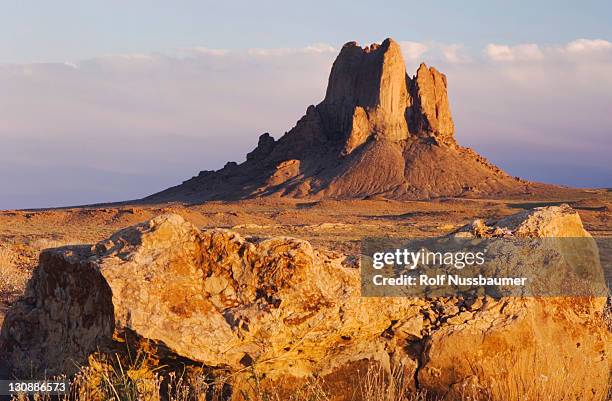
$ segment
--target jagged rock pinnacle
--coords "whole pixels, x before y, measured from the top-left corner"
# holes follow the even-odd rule
[[[418,69],[415,77],[411,82],[411,92],[414,103],[412,110],[412,118],[410,122],[410,128],[411,132],[430,133],[444,142],[453,141],[454,125],[451,115],[447,92],[447,83],[446,76],[432,67],[428,68],[423,62]]]
[[[371,138],[394,141],[406,140],[409,136],[431,136],[443,142],[452,141],[453,131],[453,124],[446,91],[446,77],[433,68],[428,69],[423,63],[414,79],[408,78],[400,45],[392,39],[388,38],[379,45],[375,44],[364,48],[359,47],[354,41],[344,45],[332,68],[325,99],[319,106],[325,128],[335,136],[344,140],[343,156],[348,154]]]
[[[400,47],[394,40],[386,39],[382,44],[361,48],[354,42],[346,43],[333,65],[325,98],[319,107],[323,116],[325,128],[347,142],[343,153],[349,153],[362,144],[372,135],[382,139],[397,140],[407,139],[408,134],[407,123],[405,117],[405,110],[409,100],[406,85],[406,70]]]

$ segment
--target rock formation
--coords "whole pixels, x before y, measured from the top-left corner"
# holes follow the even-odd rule
[[[362,48],[353,42],[345,44],[332,67],[324,100],[316,106],[310,106],[294,128],[276,141],[267,132],[260,137],[257,147],[248,154],[245,163],[229,163],[221,170],[203,172],[182,184],[143,199],[148,202],[170,201],[174,200],[196,202],[217,199],[236,199],[265,196],[354,198],[377,196],[399,199],[406,199],[454,196],[488,197],[535,193],[551,190],[552,186],[530,183],[509,176],[469,149],[460,147],[454,139],[454,126],[449,105],[446,75],[422,63],[413,77],[408,76],[399,45],[390,38],[381,43]]]
[[[606,298],[390,298],[361,298],[359,270],[346,256],[312,248],[307,241],[283,237],[262,240],[246,239],[234,232],[218,229],[201,231],[177,215],[164,215],[121,231],[93,246],[71,246],[44,251],[24,299],[12,309],[3,324],[0,347],[17,375],[74,372],[78,363],[86,363],[88,355],[130,335],[149,341],[174,356],[232,374],[233,400],[239,400],[248,375],[256,373],[267,383],[297,383],[314,375],[321,377],[338,400],[354,398],[343,390],[359,377],[357,370],[374,363],[387,370],[400,365],[408,379],[407,386],[451,399],[468,391],[488,391],[489,400],[506,400],[513,391],[533,395],[536,400],[563,391],[567,399],[600,400],[607,389],[611,364],[611,336],[602,318]],[[505,219],[491,226],[478,222],[461,230],[461,235],[489,236],[501,231],[505,236],[538,237],[590,236],[582,227],[578,214],[566,206],[537,209]]]

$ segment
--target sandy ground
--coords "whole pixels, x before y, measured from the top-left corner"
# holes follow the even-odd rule
[[[0,211],[0,323],[7,308],[22,294],[27,280],[36,266],[40,250],[69,244],[96,243],[119,229],[147,220],[156,215],[169,212],[177,213],[201,228],[225,228],[234,230],[246,236],[266,237],[282,235],[307,239],[317,246],[341,252],[358,254],[360,241],[363,237],[419,237],[445,234],[477,218],[492,220],[535,207],[568,203],[578,211],[587,230],[595,236],[612,236],[612,192],[608,190],[588,192],[583,198],[548,201],[446,199],[430,201],[393,201],[389,200],[309,201],[274,199],[262,199],[233,202],[210,202],[198,205],[171,204],[144,206],[97,207],[20,211]]]

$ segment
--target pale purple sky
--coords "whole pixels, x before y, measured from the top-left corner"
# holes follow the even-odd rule
[[[292,127],[309,105],[318,103],[323,98],[329,70],[342,42],[360,38],[348,32],[331,32],[329,42],[314,32],[309,43],[306,33],[290,43],[273,39],[255,47],[245,36],[245,47],[237,47],[232,40],[207,40],[203,46],[160,37],[142,44],[126,38],[127,47],[102,46],[102,41],[62,47],[50,37],[51,48],[32,44],[27,41],[44,33],[38,24],[28,30],[20,47],[18,42],[0,42],[0,209],[58,206],[138,198],[181,182],[204,169],[219,169],[228,160],[242,161],[264,131],[277,138]],[[585,187],[612,187],[612,44],[605,35],[575,29],[553,37],[540,34],[532,39],[500,35],[477,40],[465,29],[458,34],[429,35],[389,30],[402,45],[409,73],[413,75],[421,60],[435,66],[448,76],[450,100],[459,143],[472,147],[510,173],[535,180]],[[100,33],[83,32],[83,38],[105,37]],[[381,41],[386,34],[370,40]],[[107,27],[109,37],[115,34]]]

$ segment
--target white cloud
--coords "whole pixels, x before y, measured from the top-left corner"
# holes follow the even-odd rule
[[[130,61],[146,61],[144,62],[155,61],[159,57],[153,54],[137,53],[133,53],[131,54],[109,54],[97,57],[99,59],[115,60]]]
[[[79,67],[77,63],[69,61],[65,61],[63,64],[66,66],[67,66],[74,69],[78,69]]]
[[[318,43],[312,45],[300,48],[278,48],[274,49],[256,48],[252,48],[247,50],[247,54],[254,56],[283,56],[302,53],[303,54],[313,53],[316,54],[327,54],[325,53],[335,54],[338,50],[332,46],[328,44],[322,43]]]
[[[422,56],[427,52],[428,48],[426,44],[418,42],[408,41],[400,41],[399,44],[402,50],[403,55],[405,59],[415,62],[422,62]]]
[[[485,53],[488,58],[494,61],[524,61],[541,60],[544,56],[540,48],[537,44],[521,44],[513,46],[494,44],[488,44],[485,49]]]
[[[332,46],[328,44],[324,43],[317,43],[303,48],[303,51],[307,52],[320,53],[336,53],[338,50]]]
[[[445,61],[449,63],[465,63],[471,61],[471,57],[466,53],[462,44],[451,44],[449,45],[444,45],[441,47],[442,55]]]
[[[414,66],[424,62],[428,64],[434,64],[438,65],[442,64],[465,63],[471,62],[472,60],[465,48],[464,44],[454,43],[441,43],[432,41],[426,42],[421,42],[401,41],[399,43],[404,57],[408,64],[409,73]]]
[[[565,50],[572,53],[594,52],[605,51],[612,51],[612,43],[606,40],[598,39],[578,39],[568,43],[565,47]]]
[[[501,60],[508,61],[513,60],[513,55],[511,50],[509,46],[505,45],[488,44],[485,50],[486,55],[492,60],[501,61]]]
[[[612,56],[612,42],[601,39],[585,39],[584,38],[574,40],[562,45],[550,45],[542,47],[536,44],[520,44],[512,46],[501,44],[488,44],[484,51],[485,56],[490,60],[498,62],[513,62],[518,61],[522,62],[539,61],[544,59],[562,61],[569,61],[582,63],[589,57],[594,58],[604,56]]]
[[[227,49],[222,49],[202,47],[193,47],[191,48],[183,49],[180,54],[187,55],[192,55],[193,53],[202,55],[217,56],[222,56],[227,55],[230,51]]]

